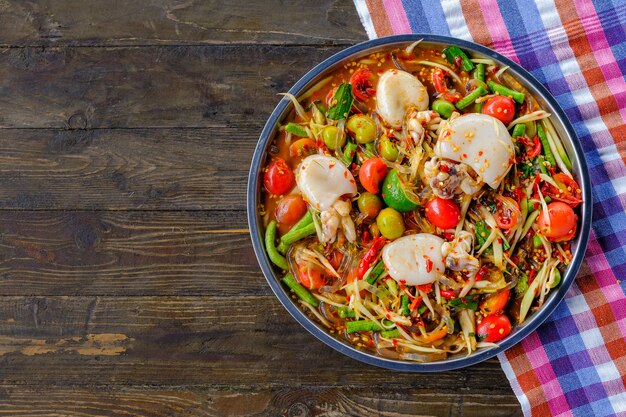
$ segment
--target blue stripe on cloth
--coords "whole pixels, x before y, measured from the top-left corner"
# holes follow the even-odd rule
[[[403,6],[408,20],[411,27],[412,32],[417,33],[438,33],[437,29],[431,27],[430,24],[422,7],[422,5],[419,1],[411,0],[402,0]]]
[[[422,33],[426,32],[436,34],[450,36],[450,32],[440,1],[425,0],[421,1],[417,0],[402,0],[403,5],[413,32],[418,33]],[[426,23],[430,31],[425,30],[425,28],[419,24],[423,21]]]

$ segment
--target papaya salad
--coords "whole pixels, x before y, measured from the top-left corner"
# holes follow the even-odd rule
[[[263,182],[260,213],[265,228],[264,247],[287,289],[306,314],[334,335],[358,348],[392,359],[429,362],[493,347],[543,304],[551,290],[559,285],[561,277],[572,258],[571,243],[576,235],[582,192],[572,174],[572,164],[547,113],[533,96],[502,66],[490,59],[473,57],[456,46],[442,48],[420,45],[419,41],[405,47],[385,50],[348,62],[327,75],[299,97],[284,93],[293,107],[276,131],[262,171]]]

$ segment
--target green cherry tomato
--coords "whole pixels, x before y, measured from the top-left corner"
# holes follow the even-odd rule
[[[334,126],[326,126],[322,131],[322,135],[325,145],[330,149],[336,150],[340,149],[344,146],[346,142],[346,138],[344,134],[340,133],[338,128]]]
[[[349,118],[346,124],[347,129],[354,137],[357,142],[361,144],[370,143],[376,139],[377,128],[375,122],[371,117],[360,114],[358,115],[354,115]]]
[[[359,197],[357,201],[358,207],[360,212],[367,215],[367,217],[372,218],[376,217],[379,213],[383,207],[383,203],[381,199],[375,194],[368,192],[363,192]]]
[[[377,217],[376,222],[381,234],[388,239],[395,239],[401,236],[405,229],[404,221],[400,213],[392,208],[388,207],[380,211]]]
[[[389,161],[393,162],[397,160],[399,152],[395,144],[386,136],[382,136],[379,144],[380,148],[380,153],[382,157]]]
[[[432,104],[432,109],[438,113],[442,118],[448,119],[452,114],[456,110],[454,104],[446,100],[442,99],[436,99]]]

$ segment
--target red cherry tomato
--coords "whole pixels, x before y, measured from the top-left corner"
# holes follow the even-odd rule
[[[367,101],[370,97],[374,96],[376,92],[373,86],[372,77],[373,79],[373,73],[369,69],[363,68],[354,72],[350,79],[350,83],[353,88],[353,93],[355,97],[362,101]]]
[[[514,227],[518,222],[521,216],[521,211],[520,213],[519,207],[516,201],[510,197],[501,197],[497,204],[496,217],[495,215],[497,226],[504,230],[508,230]]]
[[[292,159],[297,158],[303,158],[316,152],[317,149],[316,144],[314,141],[306,138],[302,138],[292,143],[289,147],[289,154]]]
[[[490,295],[483,300],[480,305],[480,309],[482,313],[486,316],[493,314],[497,314],[502,312],[506,306],[509,299],[510,289],[507,288],[503,290],[496,293]]]
[[[486,342],[496,343],[506,337],[512,331],[512,326],[508,317],[503,314],[495,314],[484,317],[477,327],[477,335],[479,340]]]
[[[301,196],[295,194],[291,194],[285,196],[279,201],[275,211],[275,217],[277,222],[283,225],[291,226],[293,225],[304,216],[307,211],[307,205]]]
[[[565,203],[557,201],[548,204],[548,218],[546,218],[545,213],[542,211],[539,216],[538,223],[540,232],[550,240],[556,242],[572,239],[576,232],[578,218],[571,207]]]
[[[491,116],[500,120],[503,124],[507,125],[513,120],[515,113],[515,107],[514,102],[511,98],[503,96],[494,96],[486,102],[482,110],[482,113]]]
[[[359,171],[359,180],[362,186],[368,191],[376,195],[379,191],[379,184],[385,177],[387,173],[387,166],[381,158],[374,157],[367,160],[363,163]]]
[[[264,175],[264,184],[266,188],[271,194],[278,195],[283,195],[292,189],[295,184],[295,177],[291,169],[282,158],[277,158],[269,164]]]
[[[449,229],[455,227],[458,223],[460,219],[460,210],[458,206],[454,201],[437,197],[435,197],[426,204],[425,210],[426,218],[435,226],[442,229]]]
[[[317,289],[326,284],[326,277],[324,272],[319,266],[312,264],[308,263],[306,264],[298,266],[298,274],[300,282],[303,286],[309,289]]]

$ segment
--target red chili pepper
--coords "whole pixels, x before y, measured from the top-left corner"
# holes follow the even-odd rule
[[[533,269],[528,274],[528,284],[532,284],[533,281],[535,276],[537,273],[537,271]]]
[[[373,240],[372,244],[363,257],[360,261],[357,270],[357,276],[359,280],[363,279],[365,274],[377,257],[378,253],[386,243],[386,238],[380,236]]]
[[[534,136],[533,143],[534,147],[530,153],[529,154],[529,158],[533,158],[537,156],[541,153],[542,147],[541,142],[538,136]]]
[[[537,173],[535,178],[533,182],[532,189],[533,190],[538,189],[539,184],[541,180],[540,175],[541,174]]]
[[[323,140],[320,135],[320,137],[316,139],[316,147],[325,154],[328,152],[327,148]]]
[[[419,290],[425,293],[430,293],[432,290],[432,285],[431,283],[429,284],[419,285],[415,287]]]
[[[430,258],[426,258],[426,272],[431,272],[433,267],[433,263],[431,259]]]
[[[475,277],[475,281],[480,281],[488,272],[488,267],[485,265],[483,265],[479,270],[476,275]]]
[[[370,242],[371,238],[371,236],[368,230],[367,229],[363,231],[362,238],[361,237],[362,244],[366,245],[367,244]]]
[[[441,296],[447,299],[451,299],[456,298],[456,296],[453,290],[449,290],[441,290],[440,292]]]
[[[412,311],[416,309],[417,308],[419,308],[422,303],[423,300],[421,296],[416,296],[418,297],[415,297],[409,307],[409,310]]]
[[[448,90],[445,80],[446,75],[443,70],[439,68],[435,68],[433,72],[432,78],[435,89],[438,93],[442,94],[447,92]]]
[[[532,141],[524,136],[518,138],[518,142],[519,141],[527,147],[527,155],[530,159],[537,157],[541,153],[542,147],[541,142],[538,136],[535,136]]]

